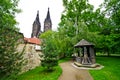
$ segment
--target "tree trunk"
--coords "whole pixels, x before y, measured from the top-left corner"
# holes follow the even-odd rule
[[[110,54],[109,49],[107,49],[107,55],[109,58]]]

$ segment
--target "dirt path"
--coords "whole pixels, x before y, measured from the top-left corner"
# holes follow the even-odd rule
[[[58,80],[93,80],[93,79],[87,70],[81,70],[83,69],[79,70],[81,69],[77,69],[70,64],[73,62],[68,61],[70,62],[61,63],[60,65],[63,71],[61,75]]]

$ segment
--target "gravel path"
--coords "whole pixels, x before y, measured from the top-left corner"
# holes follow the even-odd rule
[[[58,80],[93,80],[93,79],[89,73],[88,70],[78,69],[77,69],[70,64],[73,62],[68,61],[70,62],[65,62],[60,64],[61,67],[63,71],[61,75]]]

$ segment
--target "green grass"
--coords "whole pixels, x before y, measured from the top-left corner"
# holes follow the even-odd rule
[[[91,75],[93,76],[94,80],[120,80],[120,64],[119,60],[120,62],[120,57],[97,57],[97,63],[98,63],[104,66],[104,68],[100,70],[90,70]],[[57,66],[56,66],[54,71],[50,72],[44,71],[46,70],[42,67],[38,67],[34,69],[24,73],[19,76],[17,80],[58,80],[58,79],[62,72],[62,70],[59,65]],[[59,60],[59,63],[65,62],[71,60],[71,58],[66,58]]]
[[[38,67],[34,69],[24,73],[20,75],[19,75],[17,80],[58,80],[58,79],[62,72],[62,70],[59,65],[57,66],[56,66],[54,71],[50,72],[45,71],[45,68],[41,67]],[[59,63],[65,62],[70,60],[72,58],[64,58],[60,60],[59,60],[58,64]]]
[[[58,63],[66,62],[72,60],[72,58],[68,58],[70,57],[66,58],[63,58],[58,61]]]
[[[100,70],[90,70],[91,75],[93,76],[94,80],[120,80],[120,57],[97,57],[97,63],[98,63],[104,66],[104,68]]]
[[[43,67],[38,67],[34,69],[24,73],[19,76],[17,80],[57,80],[60,75],[61,75],[62,71],[63,70],[59,67],[61,66],[56,66],[54,71],[50,72],[46,71],[45,70]]]

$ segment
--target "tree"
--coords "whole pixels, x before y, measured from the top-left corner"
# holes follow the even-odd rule
[[[93,32],[98,31],[102,28],[102,26],[101,28],[102,24],[104,24],[104,20],[103,22],[104,18],[103,20],[104,16],[101,14],[100,13],[100,9],[95,10],[97,11],[92,10],[94,9],[94,6],[90,4],[89,4],[88,0],[79,0],[81,1],[75,0],[69,0],[71,1],[67,0],[63,0],[63,2],[65,9],[63,13],[61,18],[61,22],[60,24],[64,26],[66,25],[65,22],[65,20],[69,21],[74,24],[71,24],[77,28],[78,23],[83,22],[86,24],[89,29],[89,31]]]
[[[120,10],[119,5],[120,7],[120,1],[116,0],[105,0],[105,1],[101,6],[101,8],[105,8],[104,9],[102,12],[107,19],[106,25],[101,32],[102,36],[103,34],[105,38],[103,39],[108,42],[105,42],[109,44],[107,44],[107,48],[110,49],[108,51],[114,54],[115,53],[119,53],[120,52],[119,48],[120,48],[118,45],[120,45],[120,40],[119,42],[120,36],[120,16],[119,18],[120,14]]]
[[[58,44],[56,39],[55,41],[55,34],[57,33],[50,31],[46,31],[48,32],[42,33],[43,34],[39,37],[41,37],[43,41],[42,45],[43,55],[39,55],[42,57],[41,61],[41,65],[44,67],[48,70],[52,70],[54,69],[52,68],[58,64],[58,51],[59,51],[57,46]]]
[[[82,39],[84,38],[85,39],[92,42],[97,43],[96,41],[98,32],[101,28],[98,23],[101,22],[96,18],[94,17],[101,17],[99,14],[98,16],[99,10],[95,12],[93,10],[94,7],[88,3],[88,0],[63,0],[63,4],[65,8],[65,9],[63,13],[61,18],[61,22],[59,24],[60,27],[58,28],[59,34],[63,34],[59,36],[63,37],[62,38],[62,42],[63,41],[65,45],[64,49],[65,47],[64,53],[67,54],[65,55],[70,54],[70,57],[74,52],[74,45]]]
[[[17,8],[18,0],[0,0],[0,17],[1,15],[0,20],[0,60],[1,58],[0,63],[0,75],[1,79],[5,80],[7,77],[7,80],[15,80],[15,79],[20,71],[21,71],[21,68],[23,64],[23,52],[22,50],[20,54],[17,50],[17,48],[19,44],[19,39],[21,38],[18,31],[18,27],[17,29],[15,26],[17,23],[15,19],[15,14],[21,11],[18,9]]]

